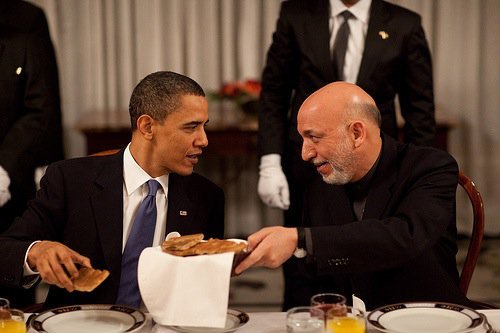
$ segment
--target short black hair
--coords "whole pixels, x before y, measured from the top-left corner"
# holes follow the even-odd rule
[[[140,81],[134,89],[130,98],[129,109],[132,131],[137,128],[137,119],[142,115],[148,115],[157,121],[161,121],[165,120],[167,116],[178,108],[180,104],[180,97],[183,95],[206,96],[200,85],[189,77],[174,72],[166,71],[159,71],[148,75]]]

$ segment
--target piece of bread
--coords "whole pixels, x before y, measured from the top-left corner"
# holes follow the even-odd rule
[[[166,249],[162,246],[163,251],[170,254],[178,256],[188,256],[208,254],[215,254],[229,252],[233,252],[238,253],[244,251],[246,248],[246,244],[227,240],[215,239],[210,239],[205,242],[199,242],[191,247],[183,250],[176,250]]]
[[[163,242],[161,246],[163,251],[180,251],[188,249],[202,241],[204,236],[201,232],[198,234],[194,234],[171,238]]]
[[[104,281],[109,275],[109,270],[102,270],[85,267],[80,267],[79,274],[77,278],[73,279],[73,285],[75,290],[79,291],[88,292],[92,291]]]

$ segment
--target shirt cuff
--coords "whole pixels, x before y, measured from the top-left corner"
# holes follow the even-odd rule
[[[40,241],[36,241],[32,243],[31,243],[27,250],[25,254],[23,270],[23,276],[25,277],[31,275],[39,275],[39,272],[37,271],[32,270],[29,266],[28,262],[27,261],[28,254],[32,247],[37,243],[42,242]]]
[[[23,270],[23,274],[22,287],[26,289],[28,289],[32,287],[40,278],[39,272],[31,269],[28,264],[27,259],[28,254],[34,244],[38,243],[42,241],[36,241],[32,243],[31,243],[26,252],[24,261]]]

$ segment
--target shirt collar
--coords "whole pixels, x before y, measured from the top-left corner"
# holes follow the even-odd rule
[[[356,18],[365,24],[368,24],[370,8],[372,0],[360,0],[354,5],[349,8],[344,5],[341,0],[330,0],[331,17],[335,17],[345,10],[349,10]]]
[[[130,142],[126,148],[124,152],[124,162],[123,160],[124,169],[123,167],[125,189],[128,196],[129,196],[133,193],[145,183],[152,178],[147,172],[143,170],[135,160],[132,155],[130,151]],[[169,174],[166,174],[161,176],[153,179],[158,180],[166,196],[168,192]]]

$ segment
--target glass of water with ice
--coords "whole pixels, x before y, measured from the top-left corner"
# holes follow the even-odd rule
[[[294,307],[287,311],[287,333],[323,333],[325,325],[324,324],[325,313],[320,309],[316,307],[310,306],[303,306],[299,307]]]

